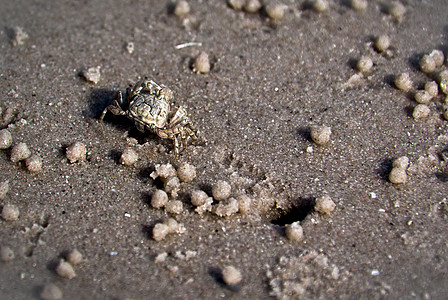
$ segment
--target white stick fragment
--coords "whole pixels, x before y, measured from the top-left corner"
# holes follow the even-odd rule
[[[196,46],[201,47],[202,45],[202,43],[200,42],[189,42],[181,44],[175,46],[176,51],[177,50],[182,49],[188,47]]]

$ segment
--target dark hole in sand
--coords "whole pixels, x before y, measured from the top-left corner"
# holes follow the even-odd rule
[[[442,182],[448,182],[448,172],[443,173],[441,172],[435,174],[438,180]]]
[[[276,216],[275,214],[271,220],[272,224],[283,226],[299,221],[303,221],[308,215],[308,214],[312,212],[315,204],[315,199],[311,197],[304,197],[299,199],[288,209],[284,210],[278,209]]]
[[[386,181],[388,181],[389,173],[391,172],[393,163],[392,159],[388,158],[380,162],[380,163],[376,171],[377,171],[378,176],[383,180]]]

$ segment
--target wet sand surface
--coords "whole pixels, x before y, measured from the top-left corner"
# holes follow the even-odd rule
[[[3,120],[8,108],[16,113],[1,125],[12,134],[13,146],[22,141],[43,160],[42,171],[29,173],[24,162],[10,162],[11,148],[0,151],[0,182],[8,181],[9,191],[0,202],[2,208],[11,203],[21,211],[17,220],[0,219],[0,246],[12,249],[15,259],[0,262],[0,291],[3,299],[39,299],[45,285],[54,284],[62,291],[64,299],[267,299],[321,298],[326,299],[444,299],[448,291],[448,201],[448,121],[442,118],[446,95],[441,92],[429,102],[430,114],[421,121],[411,115],[416,104],[412,93],[448,68],[447,61],[430,76],[420,71],[419,60],[436,48],[448,54],[448,11],[446,1],[403,1],[406,11],[400,22],[388,12],[388,1],[370,1],[366,11],[354,11],[346,1],[331,1],[327,12],[317,13],[304,1],[283,1],[287,7],[283,19],[272,22],[263,11],[252,14],[230,8],[225,1],[188,1],[192,10],[182,18],[172,14],[170,1],[1,1],[0,85]],[[150,133],[141,134],[131,120],[108,113],[101,126],[97,121],[102,111],[118,94],[145,76],[173,90],[175,106],[183,106],[207,143],[188,146],[176,160],[171,141]],[[193,182],[181,183],[177,199],[183,202],[183,212],[175,215],[151,206],[151,197],[155,190],[164,188],[161,180],[150,176],[158,164],[168,163],[177,168],[183,163],[194,165],[197,175]],[[199,188],[212,197],[212,187],[219,179],[231,183],[231,198],[244,194],[252,199],[251,212],[222,217],[209,212],[199,215],[190,201],[191,192]],[[75,247],[83,254],[83,262],[73,267],[77,277],[67,280],[56,273],[57,265]],[[395,185],[388,180],[394,159],[406,155],[410,161],[406,183]],[[186,232],[169,234],[162,242],[153,240],[152,229],[171,217],[183,225]],[[318,147],[310,137],[310,127],[317,125],[330,126],[332,133],[329,143]],[[87,160],[70,164],[65,149],[76,141],[87,147]],[[212,69],[206,75],[192,72],[194,59],[203,51],[209,55]],[[240,270],[243,280],[235,286],[225,285],[221,271],[230,264]],[[314,211],[315,200],[328,194],[337,206],[328,216]],[[304,234],[304,241],[290,241],[285,235],[285,225],[300,221]],[[407,71],[413,81],[414,91],[402,92],[394,86],[394,77]],[[120,154],[130,146],[140,157],[133,167],[120,164]],[[79,75],[86,68],[100,66],[101,79],[94,85]],[[373,40],[381,34],[388,34],[392,46],[382,54],[374,49]],[[355,64],[364,55],[373,60],[372,69],[360,76]],[[21,45],[11,45],[18,26],[29,36]],[[134,44],[134,51],[128,51],[129,43]]]

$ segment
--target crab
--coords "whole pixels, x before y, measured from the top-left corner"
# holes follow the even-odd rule
[[[195,144],[199,140],[197,131],[194,128],[192,123],[187,114],[186,110],[181,106],[177,108],[171,106],[170,102],[173,97],[173,92],[167,87],[163,85],[159,85],[151,80],[139,80],[133,88],[127,88],[125,98],[120,90],[113,102],[104,109],[99,119],[100,124],[108,111],[116,115],[125,116],[134,121],[138,130],[142,132],[149,131],[154,133],[164,139],[171,139],[174,144],[174,151],[175,157],[178,157],[179,153],[185,149],[190,138]]]

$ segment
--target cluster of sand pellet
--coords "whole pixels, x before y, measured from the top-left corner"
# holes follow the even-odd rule
[[[3,206],[1,214],[2,219],[6,221],[15,221],[19,218],[20,214],[19,208],[16,205],[8,203],[4,203]],[[9,191],[9,180],[8,182],[7,180],[0,183],[0,200],[1,200],[5,199],[7,194]]]
[[[150,203],[152,207],[160,209],[164,208],[167,213],[176,214],[182,214],[184,207],[183,202],[177,199],[180,188],[182,183],[190,183],[196,178],[196,170],[194,166],[187,163],[182,163],[176,171],[174,166],[170,164],[155,165],[155,170],[151,175],[152,179],[160,178],[164,185],[164,189],[156,189],[152,194]],[[251,198],[245,194],[238,195],[237,197],[231,197],[232,193],[232,188],[229,182],[222,180],[218,180],[212,187],[211,197],[204,191],[200,189],[194,188],[189,192],[190,196],[191,204],[195,207],[195,211],[200,214],[207,212],[212,212],[218,216],[223,217],[227,217],[239,212],[243,214],[249,213],[251,208]]]
[[[323,298],[323,291],[330,288],[334,287],[338,280],[346,277],[348,272],[342,272],[335,264],[331,263],[328,257],[324,254],[312,251],[308,254],[289,257],[285,256],[280,256],[277,263],[266,271],[266,275],[270,289],[271,289],[270,296],[280,299],[318,299]]]
[[[25,161],[25,165],[27,169],[30,173],[37,173],[41,171],[43,165],[42,158],[37,154],[33,154],[26,143],[22,142],[13,145],[13,137],[8,129],[2,129],[0,132],[0,150],[5,150],[11,148],[10,157],[11,162],[16,163],[21,161]]]
[[[282,19],[288,7],[287,5],[273,1],[266,4],[258,0],[229,0],[227,2],[230,7],[235,10],[239,11],[243,11],[250,14],[253,14],[261,12],[265,14],[270,20],[276,21]]]
[[[409,165],[409,158],[405,156],[403,156],[398,158],[393,161],[393,167],[389,175],[389,179],[391,183],[396,184],[402,184],[406,183],[407,179],[407,173],[406,171]]]
[[[73,267],[83,262],[83,257],[81,253],[76,249],[73,249],[72,251],[68,253],[65,259],[61,259],[57,267],[56,268],[56,273],[63,278],[72,279],[76,277],[76,273]]]
[[[160,178],[164,186],[164,190],[156,190],[151,197],[151,205],[155,208],[164,208],[166,212],[173,214],[181,214],[183,211],[183,202],[177,199],[179,190],[180,190],[182,182],[191,182],[196,176],[196,171],[193,165],[185,163],[179,166],[177,171],[174,166],[168,163],[169,164],[156,165],[155,170],[151,175],[152,179]]]
[[[413,92],[414,98],[417,103],[413,110],[412,115],[415,120],[423,121],[426,120],[431,113],[430,105],[432,100],[438,96],[440,90],[446,95],[448,94],[448,90],[446,89],[448,81],[448,70],[444,67],[445,58],[444,54],[441,50],[435,49],[428,54],[423,55],[419,62],[420,70],[424,73],[428,75],[429,79],[424,85],[423,89],[414,90],[415,86],[408,72],[405,72],[399,75],[395,79],[395,86],[400,90],[407,92]],[[446,107],[447,103],[443,103],[442,108],[443,106],[442,116],[445,117]],[[437,77],[439,84],[432,79]]]
[[[318,213],[323,216],[327,216],[331,214],[335,209],[336,205],[330,196],[325,194],[315,200],[314,211]],[[304,231],[301,222],[297,221],[292,223],[285,226],[285,234],[288,239],[293,242],[302,242],[305,238]]]
[[[251,198],[244,194],[240,195],[235,198],[231,197],[232,189],[231,184],[224,180],[218,180],[212,187],[212,197],[208,196],[206,192],[198,189],[192,191],[190,195],[191,203],[196,207],[195,210],[197,213],[202,214],[205,212],[212,212],[220,217],[228,217],[238,212],[245,214],[250,211],[251,203]],[[217,204],[212,205],[215,200]]]
[[[155,241],[161,241],[166,238],[167,234],[175,234],[173,233],[181,234],[185,232],[186,230],[183,224],[178,223],[175,219],[171,218],[170,218],[164,222],[155,224],[152,231],[152,236]]]

